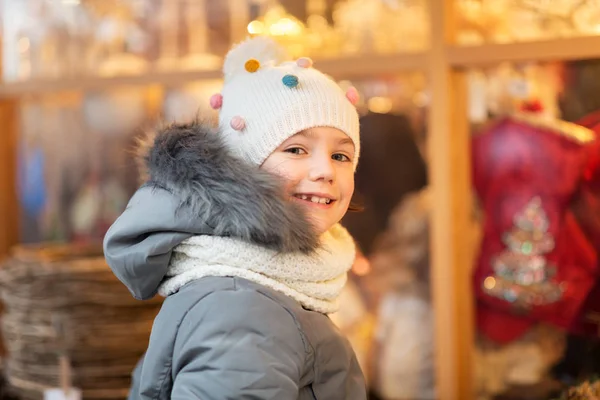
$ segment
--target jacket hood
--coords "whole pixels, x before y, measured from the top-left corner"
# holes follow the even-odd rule
[[[218,133],[207,124],[196,122],[167,126],[141,139],[137,149],[140,171],[145,182],[130,200],[127,207],[106,233],[104,240],[104,256],[113,272],[137,299],[144,300],[154,296],[167,275],[173,249],[185,240],[195,235],[212,235],[233,237],[281,252],[311,252],[319,245],[319,239],[309,221],[298,204],[289,200],[280,178],[233,156],[221,140]]]
[[[234,156],[228,149],[216,130],[209,123],[197,121],[192,123],[169,125],[140,140],[138,144],[138,162],[141,174],[150,184],[164,188],[174,194],[180,201],[179,206],[188,208],[203,223],[210,227],[214,235],[235,237],[281,251],[296,251],[309,252],[318,246],[318,238],[309,220],[298,205],[289,201],[281,178]]]

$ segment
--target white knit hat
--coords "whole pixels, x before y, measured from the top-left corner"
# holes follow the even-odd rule
[[[256,165],[261,165],[268,156],[288,138],[305,129],[322,126],[337,128],[353,140],[355,147],[354,165],[356,169],[360,147],[358,114],[354,105],[359,98],[355,88],[350,88],[346,93],[331,79],[312,67],[312,61],[307,58],[301,58],[296,61],[284,61],[285,54],[282,48],[272,39],[265,37],[256,37],[247,40],[232,48],[226,57],[223,70],[225,77],[222,92],[211,97],[211,106],[216,109],[220,109],[219,118],[220,131],[224,136],[229,147],[240,157]]]

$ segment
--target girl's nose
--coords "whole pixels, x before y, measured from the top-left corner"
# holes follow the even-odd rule
[[[333,161],[329,155],[315,155],[311,163],[312,165],[309,174],[309,179],[313,181],[322,181],[330,183],[333,183],[335,179],[335,168],[333,164],[334,160]]]

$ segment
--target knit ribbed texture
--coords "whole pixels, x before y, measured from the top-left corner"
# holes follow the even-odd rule
[[[354,243],[348,232],[338,224],[322,235],[320,247],[311,255],[299,253],[281,253],[236,239],[223,237],[202,235],[188,239],[174,249],[166,279],[159,289],[159,293],[164,296],[170,295],[189,282],[208,276],[240,277],[271,288],[296,300],[306,308],[324,313],[332,313],[338,310],[338,297],[346,282],[347,274],[355,258],[355,250]]]
[[[235,73],[229,73],[222,91],[223,103],[219,116],[220,130],[224,136],[229,147],[240,157],[256,165],[261,165],[268,156],[287,139],[300,131],[315,127],[331,127],[339,129],[353,140],[355,147],[354,163],[356,167],[360,150],[358,114],[354,105],[347,99],[344,91],[331,79],[314,68],[304,68],[290,61],[276,65],[263,60],[260,68],[255,72],[249,72],[242,68],[235,69]],[[245,58],[235,52],[244,52],[248,59],[252,58],[252,41],[256,39],[258,50],[264,51],[265,38],[251,39],[233,49],[227,56],[226,63],[231,68],[232,58],[241,64]],[[231,121],[236,115],[245,119],[246,125],[244,131],[236,131],[231,126]],[[295,75],[300,83],[291,89],[282,82],[285,75]]]

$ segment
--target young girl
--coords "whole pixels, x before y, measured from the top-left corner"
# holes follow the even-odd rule
[[[337,310],[337,298],[346,281],[346,273],[355,258],[353,239],[338,223],[348,209],[354,190],[354,176],[359,154],[359,122],[355,108],[356,90],[342,91],[332,80],[311,67],[311,59],[283,62],[281,49],[267,38],[255,38],[238,45],[227,55],[224,66],[225,81],[222,93],[212,97],[211,105],[220,110],[218,131],[198,123],[168,126],[143,148],[148,180],[131,199],[128,206],[106,235],[104,246],[106,258],[113,271],[137,299],[149,299],[157,293],[167,297],[154,324],[147,353],[136,370],[130,399],[309,399],[330,400],[367,398],[364,380],[353,351],[326,315]]]

